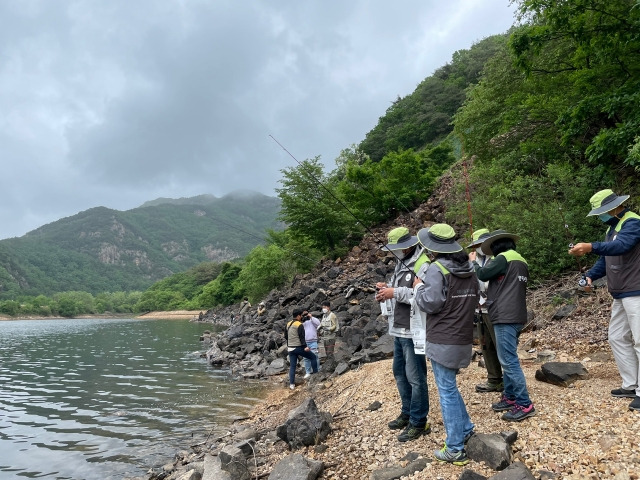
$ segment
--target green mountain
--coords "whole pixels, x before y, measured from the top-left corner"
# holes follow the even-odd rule
[[[177,199],[158,199],[128,211],[121,211],[100,207],[90,209],[33,230],[22,237],[0,240],[0,299],[9,299],[21,295],[48,295],[63,291],[84,291],[92,293],[115,291],[144,290],[156,281],[204,262],[221,262],[243,257],[264,238],[266,229],[280,230],[284,227],[276,220],[281,206],[279,199],[252,192],[235,192],[220,198],[208,195]]]

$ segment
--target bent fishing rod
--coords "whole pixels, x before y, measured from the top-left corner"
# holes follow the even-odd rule
[[[298,164],[311,179],[320,186],[343,208],[356,220],[356,225],[362,225],[378,244],[384,244],[385,242],[381,241],[376,234],[359,219],[344,202],[340,199],[311,172],[307,169],[303,163],[301,162],[282,145],[273,135],[269,134],[269,137],[283,149],[289,156],[295,160]],[[401,258],[392,250],[388,250],[403,266],[409,270],[411,270]]]

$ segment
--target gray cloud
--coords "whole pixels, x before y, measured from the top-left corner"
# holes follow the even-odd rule
[[[268,137],[271,133],[299,159],[321,155],[329,169],[340,150],[361,141],[397,96],[410,94],[418,83],[452,58],[452,53],[492,34],[504,32],[513,22],[513,8],[504,0],[453,0],[445,4],[420,0],[292,2],[193,1],[159,2],[152,0],[68,1],[27,0],[0,4],[0,136],[3,173],[0,180],[4,201],[0,203],[0,238],[21,235],[41,225],[97,205],[126,210],[158,196],[181,197],[207,193],[221,195],[241,187],[273,194],[282,169],[295,163]]]

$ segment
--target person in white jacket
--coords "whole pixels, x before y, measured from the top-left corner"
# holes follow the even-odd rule
[[[384,248],[394,253],[397,259],[394,272],[388,283],[380,282],[376,284],[377,291],[376,300],[384,303],[389,325],[389,334],[394,337],[393,371],[401,401],[401,414],[387,425],[393,430],[405,429],[398,437],[399,441],[404,442],[416,439],[431,432],[427,417],[429,410],[428,389],[426,379],[426,361],[424,353],[420,354],[415,353],[411,325],[413,294],[413,281],[418,271],[428,262],[428,258],[418,243],[417,237],[411,235],[407,227],[398,227],[388,232],[388,243]]]

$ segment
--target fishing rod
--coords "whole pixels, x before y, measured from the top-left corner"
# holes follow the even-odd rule
[[[381,241],[376,234],[359,219],[349,208],[345,203],[341,200],[311,172],[307,169],[303,163],[302,163],[277,140],[273,135],[269,134],[269,137],[283,149],[289,156],[295,160],[309,177],[320,186],[336,201],[356,220],[356,224],[362,225],[368,233],[370,233],[374,240],[379,244],[384,244],[385,242]],[[401,258],[392,250],[388,250],[403,266],[409,270],[411,270]]]
[[[463,162],[463,175],[465,180],[465,184],[467,204],[467,209],[469,218],[470,234],[472,240],[473,238],[473,223],[472,218],[471,201],[471,197],[469,183],[467,165],[467,159],[466,156]]]
[[[573,248],[575,242],[575,238],[571,231],[567,222],[566,217],[558,199],[556,193],[557,193],[554,189],[554,199],[556,203],[559,213],[563,222],[564,228],[565,236],[569,242],[569,249]],[[578,266],[579,272],[581,275],[580,281],[579,279],[578,284],[581,288],[587,286],[587,282],[585,274],[583,272],[583,267],[580,260],[578,256],[574,256]]]

